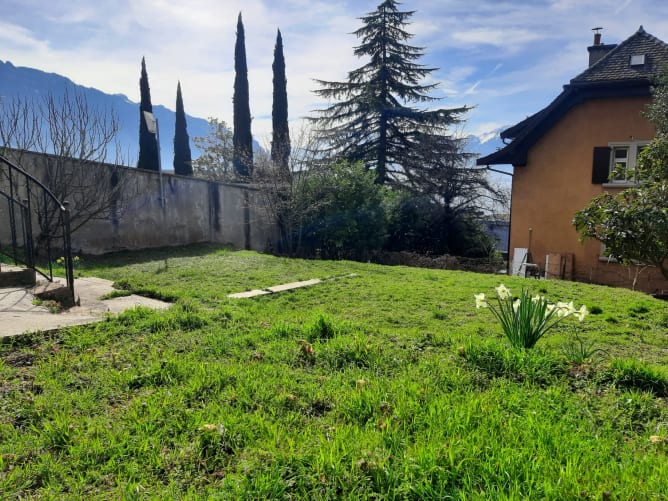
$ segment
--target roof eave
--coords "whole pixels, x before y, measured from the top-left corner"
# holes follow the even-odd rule
[[[476,161],[476,165],[490,165],[511,164],[515,166],[524,166],[527,162],[528,151],[538,139],[544,135],[547,131],[573,107],[586,100],[600,98],[623,97],[643,97],[651,95],[649,79],[634,79],[609,82],[574,82],[565,86],[563,91],[549,105],[530,117],[501,133],[501,138],[513,137],[513,141],[503,148]],[[514,135],[509,137],[509,131]]]

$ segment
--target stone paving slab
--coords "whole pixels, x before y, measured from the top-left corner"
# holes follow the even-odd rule
[[[227,298],[249,298],[296,289],[310,286],[322,283],[322,279],[312,279],[310,280],[295,282],[273,286],[265,289],[257,289],[239,293],[229,294]]]
[[[226,297],[231,298],[250,298],[265,295],[271,294],[271,292],[267,290],[256,289],[254,290],[232,294],[230,294]]]
[[[92,323],[104,320],[108,314],[116,314],[137,306],[143,306],[155,309],[167,309],[172,304],[154,299],[133,295],[102,300],[100,298],[114,290],[112,281],[93,277],[83,277],[75,279],[75,294],[79,301],[79,305],[60,313],[52,313],[44,306],[33,304],[34,296],[31,288],[16,288],[0,289],[0,337],[17,335],[28,332],[45,331],[52,331],[58,328]],[[55,277],[54,282],[65,284],[64,279]]]
[[[271,287],[267,288],[267,290],[273,293],[281,292],[309,286],[319,284],[322,282],[320,279],[311,279],[311,280],[289,283]]]

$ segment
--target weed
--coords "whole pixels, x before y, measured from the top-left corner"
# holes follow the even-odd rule
[[[649,303],[643,301],[639,301],[632,304],[628,307],[629,315],[635,317],[639,316],[650,311]]]
[[[47,308],[50,313],[58,313],[63,312],[64,308],[63,304],[55,300],[50,300],[38,298],[34,298],[32,301],[32,305],[41,306]]]
[[[478,369],[493,377],[503,377],[518,381],[525,381],[533,383],[544,384],[553,382],[566,373],[564,365],[551,355],[540,351],[522,351],[506,349],[494,343],[489,342],[482,344],[470,344],[461,351],[461,355],[471,364]]]
[[[668,375],[665,370],[647,364],[638,360],[613,360],[609,369],[601,374],[601,379],[605,382],[611,382],[620,387],[635,390],[648,391],[659,397],[668,397]]]
[[[120,297],[126,297],[132,295],[132,291],[126,290],[120,290],[116,289],[100,297],[100,300],[105,300],[112,299]]]
[[[309,341],[313,342],[317,340],[324,340],[333,338],[341,332],[341,326],[331,317],[323,313],[319,313],[313,321],[305,326],[303,329],[304,334]]]
[[[587,342],[581,338],[576,330],[574,334],[574,340],[572,337],[569,341],[562,349],[562,351],[569,362],[576,365],[580,365],[586,363],[591,363],[595,354],[607,355],[606,351],[600,348],[595,348],[595,342],[593,341]]]
[[[272,336],[277,338],[284,339],[290,338],[294,336],[297,332],[301,332],[300,330],[284,322],[282,322],[277,325],[273,326],[271,329]]]
[[[447,312],[440,308],[438,309],[432,310],[432,317],[437,320],[446,320],[448,317]]]

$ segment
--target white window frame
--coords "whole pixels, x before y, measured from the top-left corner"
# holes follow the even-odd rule
[[[599,261],[603,262],[612,263],[617,263],[618,261],[617,259],[612,257],[608,255],[606,255],[606,246],[605,244],[601,242],[600,244],[600,248]]]
[[[650,140],[638,140],[640,141],[616,142],[607,143],[610,149],[609,182],[603,184],[604,187],[623,187],[634,186],[638,183],[635,177],[631,179],[615,179],[612,177],[615,166],[615,150],[621,148],[626,148],[628,153],[627,154],[626,165],[627,169],[635,169],[638,153],[641,148],[650,144]]]

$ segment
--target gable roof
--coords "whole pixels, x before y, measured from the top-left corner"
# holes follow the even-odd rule
[[[651,81],[662,66],[668,66],[668,44],[648,33],[641,26],[636,33],[613,48],[599,60],[570,81],[559,96],[543,109],[500,133],[502,140],[512,139],[507,146],[491,154],[477,160],[477,165],[511,164],[517,166],[526,165],[528,150],[560,119],[573,107],[589,99],[628,96],[649,96]],[[644,55],[644,64],[631,66],[631,56]]]

